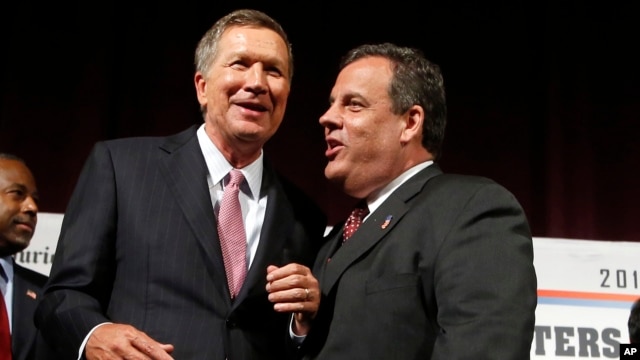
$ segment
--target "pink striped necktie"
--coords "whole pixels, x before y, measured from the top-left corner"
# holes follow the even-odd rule
[[[369,212],[366,202],[362,201],[357,207],[353,209],[345,224],[343,232],[343,243],[347,241],[355,232],[361,224],[366,216]]]
[[[221,203],[218,216],[218,231],[229,289],[230,290],[231,298],[235,298],[239,292],[245,279],[247,270],[246,257],[246,249],[247,245],[242,213],[238,196],[239,194],[240,186],[245,179],[241,171],[233,169],[229,174],[230,178],[224,189],[223,197]]]

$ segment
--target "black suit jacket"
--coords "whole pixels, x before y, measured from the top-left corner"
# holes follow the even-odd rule
[[[391,194],[344,245],[339,246],[342,226],[337,226],[320,252],[313,270],[319,279],[323,295],[318,316],[302,348],[308,358],[337,360],[346,359],[386,360],[391,359],[436,359],[440,360],[477,359],[528,360],[533,336],[537,298],[531,234],[523,211],[514,197],[501,186],[485,178],[442,174],[437,165],[431,165],[413,177]]]
[[[275,313],[266,293],[266,269],[269,264],[280,265],[293,261],[305,264],[312,264],[326,223],[324,216],[304,195],[278,177],[266,161],[261,193],[268,195],[268,203],[258,249],[242,290],[234,302],[230,300],[211,198],[206,180],[208,171],[197,139],[195,126],[183,132],[166,138],[122,139],[98,143],[86,163],[66,211],[53,265],[43,301],[36,314],[36,321],[46,340],[57,348],[63,358],[73,358],[87,334],[97,324],[108,321],[131,324],[157,341],[175,345],[174,358],[182,359],[283,359],[288,338],[288,316]]]
[[[12,324],[12,337],[11,335],[13,358],[15,360],[24,360],[39,359],[36,355],[36,347],[42,345],[41,341],[36,341],[38,338],[38,333],[33,319],[37,304],[41,297],[43,288],[47,279],[45,275],[39,273],[21,266],[14,262],[14,275],[13,279],[14,285],[13,293]]]

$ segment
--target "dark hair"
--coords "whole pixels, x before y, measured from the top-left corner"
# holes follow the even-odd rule
[[[340,70],[359,59],[367,57],[382,57],[389,60],[392,64],[393,76],[389,86],[388,93],[392,103],[392,113],[401,114],[407,111],[412,105],[419,105],[424,109],[425,115],[422,144],[436,159],[440,157],[442,145],[444,138],[446,123],[446,104],[443,78],[439,66],[429,61],[419,49],[403,47],[390,43],[368,44],[357,47],[349,51],[342,59],[340,66]]]
[[[631,309],[630,314],[628,320],[628,325],[629,339],[632,344],[640,343],[640,298],[634,302],[634,303]]]
[[[293,75],[293,56],[292,47],[288,40],[287,35],[280,24],[268,15],[258,10],[246,9],[241,9],[234,11],[219,19],[203,36],[197,46],[195,53],[195,69],[205,75],[206,75],[212,61],[217,54],[219,40],[224,32],[228,29],[235,26],[244,27],[267,28],[277,33],[284,41],[287,47],[289,59],[289,78],[291,82]]]

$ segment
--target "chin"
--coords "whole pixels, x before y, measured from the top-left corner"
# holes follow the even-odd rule
[[[326,166],[324,171],[325,177],[329,180],[333,181],[337,178],[339,177],[338,174],[339,173],[336,169],[336,165],[334,164],[330,161]]]
[[[348,172],[342,171],[334,166],[328,165],[325,169],[325,177],[331,182],[337,185],[342,189],[344,188],[344,184],[349,174]]]

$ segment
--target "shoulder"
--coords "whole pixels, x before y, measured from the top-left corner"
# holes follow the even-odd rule
[[[197,138],[196,133],[197,127],[195,125],[181,132],[166,136],[151,136],[129,137],[106,140],[96,142],[89,157],[94,159],[109,158],[116,158],[122,161],[133,161],[141,158],[152,157],[175,152],[182,148],[188,144],[197,144]]]
[[[323,227],[326,225],[326,216],[323,211],[308,193],[289,179],[274,169],[269,162],[265,161],[265,179],[269,179],[268,182],[273,181],[280,190],[280,192],[285,198],[290,205],[294,215],[297,219],[305,222],[318,223]]]
[[[426,185],[433,190],[451,190],[472,192],[490,189],[495,189],[501,191],[508,191],[504,186],[489,178],[481,176],[444,173],[439,176],[432,178]]]
[[[197,139],[196,134],[198,126],[194,125],[178,133],[166,136],[149,136],[127,137],[101,141],[96,143],[95,147],[101,147],[117,151],[136,149],[151,147],[160,147],[170,152],[181,147],[190,141]]]
[[[421,196],[428,196],[432,201],[435,197],[441,199],[443,204],[450,206],[457,203],[461,206],[472,204],[494,205],[503,204],[508,204],[512,206],[520,207],[520,204],[512,192],[502,185],[492,179],[480,176],[445,173],[430,179],[425,185]]]
[[[315,211],[320,212],[320,209],[312,198],[304,190],[294,183],[289,179],[285,177],[280,174],[276,174],[276,177],[281,186],[284,193],[291,204],[293,205],[294,209],[303,208],[309,211]]]
[[[33,286],[43,287],[46,282],[48,278],[46,275],[40,273],[22,266],[16,263],[14,265],[14,275],[17,280],[15,281],[23,281],[30,284],[35,285]]]

